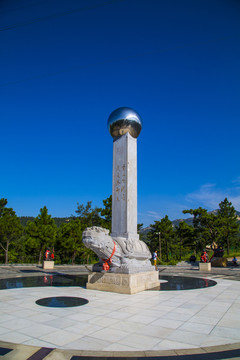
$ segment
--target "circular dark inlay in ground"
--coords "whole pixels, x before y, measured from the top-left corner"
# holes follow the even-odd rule
[[[0,279],[0,289],[22,288],[29,287],[58,286],[64,287],[65,286],[69,287],[74,286],[85,287],[88,279],[87,275],[77,275],[79,276],[74,275],[56,274],[51,273],[51,274],[39,276],[33,276],[21,277],[5,279]]]
[[[53,297],[43,298],[36,301],[36,304],[39,305],[49,307],[70,307],[81,306],[87,304],[89,301],[86,299],[78,297],[70,297],[61,296],[57,297]]]
[[[180,276],[160,275],[160,280],[167,280],[167,282],[160,283],[160,290],[166,291],[167,290],[189,290],[194,289],[211,287],[216,285],[217,283],[216,281],[204,278],[186,277]]]
[[[8,289],[15,288],[32,287],[54,286],[69,287],[73,286],[80,287],[86,287],[87,279],[87,275],[81,275],[49,274],[42,276],[34,276],[22,277],[6,279],[0,279],[0,289]],[[205,288],[213,286],[217,284],[215,281],[204,278],[198,278],[179,276],[161,275],[161,273],[158,279],[167,281],[160,284],[160,291],[179,290],[188,290],[192,289]],[[153,290],[158,290],[156,289],[150,289]]]

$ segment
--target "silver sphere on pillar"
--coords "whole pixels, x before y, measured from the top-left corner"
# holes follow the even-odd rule
[[[108,119],[108,129],[110,133],[113,138],[117,138],[129,132],[132,137],[137,138],[139,135],[141,131],[142,127],[142,120],[140,116],[134,109],[127,107],[120,107],[113,111],[110,115]]]

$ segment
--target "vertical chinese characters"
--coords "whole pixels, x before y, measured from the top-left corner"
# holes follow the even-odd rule
[[[114,183],[115,189],[116,199],[117,201],[124,200],[125,202],[126,198],[126,165],[124,164],[122,165],[117,165],[116,172],[116,176],[115,185]]]

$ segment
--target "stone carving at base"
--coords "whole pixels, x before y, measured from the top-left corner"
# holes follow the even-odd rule
[[[95,272],[91,273],[88,277],[88,282],[86,285],[87,289],[113,292],[127,294],[133,294],[149,289],[160,289],[160,283],[158,277],[158,272],[154,271],[139,273],[131,274],[109,273],[111,272],[103,273]]]
[[[150,262],[151,254],[147,246],[143,241],[134,239],[135,240],[128,239],[121,237],[111,237],[109,234],[109,230],[99,227],[94,226],[86,229],[83,233],[83,244],[95,252],[99,258],[99,263],[94,266],[94,271],[102,271],[103,264],[109,259],[110,268],[109,272],[130,274],[131,273],[136,273],[146,271],[153,271],[154,269]]]

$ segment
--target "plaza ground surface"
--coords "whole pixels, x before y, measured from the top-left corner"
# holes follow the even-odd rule
[[[37,287],[19,288],[0,290],[0,359],[26,360],[73,359],[103,357],[105,359],[113,357],[118,358],[125,357],[171,359],[240,359],[240,267],[232,268],[214,268],[208,273],[199,272],[198,268],[184,263],[174,267],[159,267],[160,274],[207,278],[217,281],[217,285],[212,287],[192,290],[170,291],[147,291],[132,295],[119,294],[90,290],[80,287]],[[85,306],[62,308],[43,307],[36,304],[37,299],[57,296],[69,296],[85,298],[89,301]],[[37,266],[0,266],[0,279],[6,279],[30,276],[37,276],[52,273]],[[89,273],[90,267],[78,266],[55,266],[54,273],[82,275]]]

